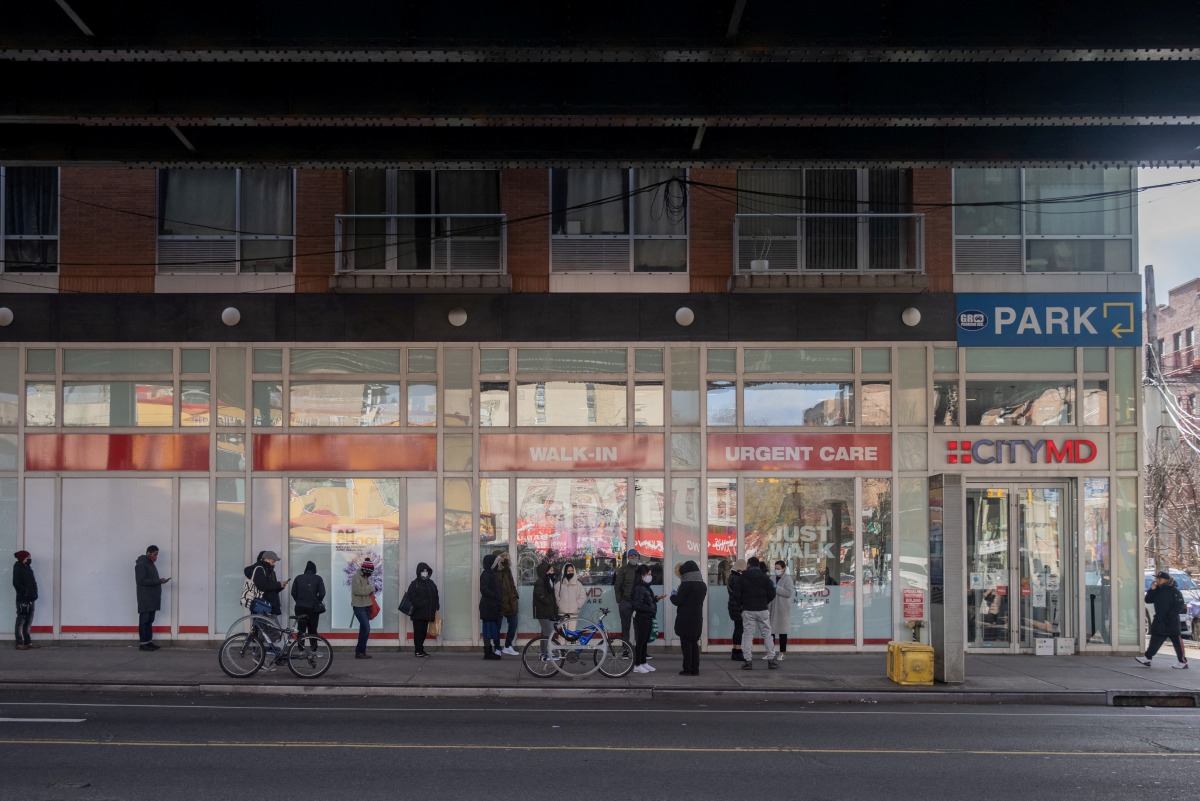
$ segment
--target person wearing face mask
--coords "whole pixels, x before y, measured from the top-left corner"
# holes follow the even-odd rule
[[[359,625],[358,638],[355,650],[355,659],[368,659],[372,656],[366,653],[367,643],[370,630],[370,617],[371,605],[375,589],[372,578],[374,570],[374,563],[368,558],[361,562],[359,571],[353,575],[351,586],[351,597],[353,614]]]
[[[787,573],[785,561],[778,560],[774,564],[772,579],[776,594],[769,606],[769,614],[771,630],[777,634],[778,642],[776,661],[783,661],[787,645],[788,632],[791,624],[791,604],[796,589],[792,577]],[[764,655],[764,660],[769,659]]]
[[[27,650],[41,647],[30,640],[30,626],[34,611],[35,603],[38,598],[38,588],[31,565],[31,556],[28,551],[22,550],[14,554],[16,560],[13,570],[13,585],[16,592],[16,623],[15,628],[16,650]]]
[[[407,594],[412,604],[412,612],[410,616],[413,628],[414,644],[414,655],[419,658],[429,657],[424,648],[429,623],[434,620],[440,608],[440,599],[438,589],[431,576],[432,572],[431,568],[426,562],[419,562],[416,571],[416,577],[410,584],[407,590]]]
[[[632,672],[643,673],[654,672],[655,668],[647,664],[647,654],[652,624],[657,611],[657,604],[665,595],[654,595],[651,586],[653,575],[649,565],[639,565],[635,574],[636,582],[632,592],[633,624],[636,639],[635,650],[635,666]]]
[[[575,567],[572,563],[565,563],[563,567],[562,580],[555,586],[555,597],[560,615],[577,616],[585,603],[586,597],[584,588],[577,578]]]
[[[621,636],[629,639],[632,635],[631,623],[632,609],[632,592],[636,582],[636,571],[640,561],[640,554],[636,549],[630,548],[626,553],[621,567],[617,572],[614,579],[614,596],[617,602],[621,628]]]
[[[555,573],[555,568],[548,556],[539,563],[536,569],[536,578],[532,594],[532,607],[533,615],[539,622],[542,636],[548,638],[554,635],[554,621],[560,614],[557,604],[554,579]],[[548,656],[547,641],[542,640],[542,656]]]

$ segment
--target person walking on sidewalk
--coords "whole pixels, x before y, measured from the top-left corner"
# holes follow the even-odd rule
[[[775,597],[771,602],[769,608],[769,620],[772,632],[778,637],[777,661],[783,661],[786,650],[788,634],[791,623],[791,611],[792,599],[795,593],[795,587],[793,579],[787,572],[786,563],[779,559],[774,564],[772,581],[775,589]]]
[[[139,629],[140,651],[157,651],[160,647],[153,643],[153,624],[156,612],[161,608],[162,585],[168,582],[170,578],[160,578],[155,564],[159,554],[159,548],[155,545],[151,545],[146,550],[145,554],[138,557],[135,563],[135,576],[136,594],[139,617]]]
[[[586,594],[583,586],[577,579],[574,565],[568,562],[563,565],[562,580],[556,585],[555,592],[556,601],[560,615],[568,615],[574,617],[578,615],[586,601]]]
[[[1167,570],[1158,573],[1145,595],[1144,600],[1145,604],[1153,604],[1155,610],[1150,628],[1150,643],[1143,657],[1135,657],[1138,662],[1147,667],[1151,666],[1153,657],[1167,638],[1171,640],[1178,661],[1172,668],[1184,669],[1188,668],[1188,661],[1185,655],[1181,637],[1180,616],[1186,613],[1186,604],[1182,595]]]
[[[776,594],[773,584],[762,571],[757,557],[751,557],[743,574],[740,586],[740,594],[743,610],[743,628],[742,645],[743,657],[742,670],[753,670],[752,646],[755,634],[761,632],[767,653],[768,668],[775,669],[779,668],[772,637],[769,607]]]
[[[370,623],[373,598],[375,591],[373,576],[375,567],[371,558],[365,558],[360,564],[360,569],[352,576],[351,587],[351,598],[353,614],[358,624],[358,637],[355,650],[355,659],[366,659],[373,658],[367,652],[367,645],[371,628]]]
[[[682,563],[678,569],[681,581],[679,588],[671,592],[670,601],[677,609],[675,618],[674,631],[680,639],[683,661],[679,675],[699,676],[699,642],[702,631],[704,602],[707,592],[707,586],[697,564],[690,560]]]
[[[636,549],[631,548],[625,554],[623,563],[617,572],[614,579],[614,596],[618,605],[618,610],[621,626],[621,636],[629,640],[633,635],[631,627],[632,605],[632,594],[636,581],[636,571],[639,565],[640,555]]]
[[[539,622],[542,636],[548,638],[554,636],[554,621],[560,615],[554,589],[554,578],[555,568],[548,555],[538,565],[536,569],[536,581],[533,587],[532,598],[532,609],[533,615]],[[548,655],[547,641],[542,641],[541,652],[544,658]]]
[[[31,565],[31,556],[28,551],[22,550],[14,553],[15,561],[13,572],[13,585],[16,595],[15,650],[27,650],[41,647],[31,641],[30,627],[38,594],[37,583]]]
[[[420,562],[416,569],[416,578],[410,583],[407,592],[413,608],[410,618],[412,622],[414,641],[414,656],[424,658],[429,656],[424,647],[430,622],[435,619],[440,608],[440,599],[437,586],[432,577],[432,569],[426,562]]]
[[[519,652],[513,648],[517,634],[519,603],[519,596],[511,566],[511,559],[506,551],[498,552],[494,567],[498,586],[501,596],[501,604],[500,611],[501,619],[506,622],[507,627],[502,655],[519,656]]]
[[[636,640],[635,647],[635,665],[633,672],[641,673],[654,672],[656,669],[648,664],[647,650],[650,643],[652,625],[657,612],[657,604],[664,596],[663,594],[655,595],[650,587],[653,580],[652,570],[649,565],[639,565],[635,574],[636,580],[632,593],[633,626]]]
[[[496,557],[493,553],[483,557],[480,581],[480,593],[479,610],[483,643],[483,660],[501,660],[501,653],[499,635],[499,625],[502,597],[494,567]]]
[[[741,590],[743,573],[747,567],[747,562],[743,559],[736,559],[731,567],[727,582],[727,611],[733,623],[731,660],[739,662],[744,661],[742,649],[743,626]]]
[[[297,628],[300,635],[309,634],[317,635],[320,615],[324,608],[323,601],[327,592],[322,577],[317,574],[317,568],[314,562],[308,561],[302,574],[298,575],[292,582],[291,596],[297,617]],[[303,651],[303,639],[299,645]]]

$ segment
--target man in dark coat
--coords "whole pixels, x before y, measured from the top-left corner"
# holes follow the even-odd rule
[[[412,622],[414,639],[414,656],[422,658],[430,656],[423,648],[429,624],[436,616],[440,608],[440,598],[437,586],[432,578],[432,569],[426,562],[420,562],[416,569],[416,577],[410,584],[406,593],[413,606],[410,618]]]
[[[761,633],[767,652],[768,667],[775,670],[779,667],[774,646],[770,624],[769,607],[776,594],[773,584],[763,571],[757,557],[751,557],[747,562],[747,568],[742,574],[739,593],[742,605],[743,628],[742,645],[743,659],[742,670],[753,670],[752,653],[753,639],[756,633]]]
[[[157,651],[160,647],[153,643],[153,624],[156,612],[161,608],[162,585],[168,582],[170,578],[160,578],[156,565],[160,549],[155,545],[150,545],[144,554],[135,561],[135,578],[139,623],[140,651]]]
[[[614,596],[617,603],[621,627],[621,635],[629,641],[632,637],[631,621],[632,613],[632,594],[636,581],[636,572],[640,559],[640,553],[635,549],[631,548],[626,553],[622,565],[614,577]]]
[[[15,646],[17,650],[27,650],[41,647],[30,640],[30,627],[38,594],[37,583],[31,565],[31,556],[28,551],[22,550],[14,553],[15,561],[13,572],[13,584],[16,594]]]
[[[731,566],[727,581],[727,612],[733,623],[731,660],[739,662],[743,662],[742,645],[743,626],[741,592],[742,575],[747,566],[746,560],[737,558]]]
[[[507,552],[499,552],[494,563],[494,569],[499,590],[501,594],[501,607],[500,612],[501,620],[506,621],[507,627],[504,646],[501,653],[512,656],[516,656],[520,654],[513,648],[517,634],[519,603],[519,595],[517,590],[509,556]]]
[[[499,635],[499,619],[501,615],[502,597],[494,568],[496,554],[487,554],[483,559],[480,580],[480,593],[479,610],[483,643],[483,659],[488,660],[497,660],[501,658]]]
[[[534,618],[539,621],[542,636],[548,638],[553,637],[555,633],[553,627],[554,621],[559,615],[554,586],[555,566],[545,557],[538,565],[536,569],[536,581],[532,590],[532,610]],[[542,652],[544,656],[548,654],[547,643],[542,641]]]
[[[272,616],[281,614],[280,592],[287,586],[289,580],[278,581],[274,566],[279,561],[279,557],[274,551],[264,551],[259,554],[257,561],[243,570],[245,577],[251,579],[257,588],[263,595],[263,599],[270,604]]]
[[[317,574],[317,568],[314,562],[308,560],[304,573],[296,577],[292,583],[291,596],[293,600],[294,610],[297,615],[297,628],[300,634],[317,634],[321,607],[326,594],[326,590],[322,577]],[[300,644],[302,649],[304,644],[302,639]]]
[[[681,583],[679,588],[671,593],[670,602],[677,607],[674,628],[675,633],[680,639],[683,656],[683,668],[679,675],[699,676],[699,641],[702,633],[703,617],[703,607],[707,591],[707,586],[697,564],[691,560],[683,562],[679,569]]]
[[[1167,638],[1171,640],[1177,657],[1177,663],[1171,667],[1185,670],[1188,666],[1181,638],[1180,615],[1186,614],[1186,604],[1182,595],[1167,570],[1158,573],[1144,597],[1145,604],[1153,604],[1155,610],[1150,628],[1150,643],[1143,657],[1135,657],[1139,663],[1149,667],[1153,657]]]

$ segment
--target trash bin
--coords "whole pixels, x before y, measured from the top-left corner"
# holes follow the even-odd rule
[[[934,681],[934,650],[932,646],[912,642],[894,641],[888,645],[887,678],[900,685],[932,685]]]

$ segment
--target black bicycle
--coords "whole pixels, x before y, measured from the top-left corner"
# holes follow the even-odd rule
[[[253,615],[250,620],[251,626],[249,633],[237,633],[230,636],[222,643],[219,652],[219,663],[223,672],[234,678],[249,678],[262,669],[270,658],[273,665],[286,664],[293,674],[301,678],[318,678],[327,672],[332,662],[332,647],[325,638],[317,634],[301,634],[293,624],[282,629],[273,618],[262,615]],[[305,616],[292,615],[288,620],[300,622]]]

